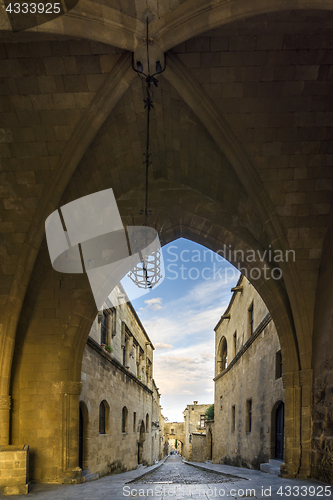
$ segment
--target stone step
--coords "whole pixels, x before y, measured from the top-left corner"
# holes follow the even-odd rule
[[[283,460],[275,459],[270,459],[268,463],[274,467],[280,468],[283,463]]]
[[[89,474],[90,472],[90,470],[88,469],[84,470],[82,470],[82,476],[85,476]]]
[[[280,468],[279,467],[275,467],[268,463],[262,463],[264,464],[260,464],[260,471],[271,474],[272,475],[279,476],[280,472]]]
[[[84,476],[85,480],[85,482],[88,482],[98,480],[100,478],[99,473],[90,473],[92,474],[87,474]]]

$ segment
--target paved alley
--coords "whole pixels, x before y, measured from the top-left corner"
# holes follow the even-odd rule
[[[167,461],[162,466],[151,473],[146,475],[141,479],[137,479],[132,483],[149,484],[183,484],[188,485],[195,484],[224,483],[239,480],[239,478],[225,474],[223,474],[207,470],[202,470],[183,463],[181,456],[174,455],[169,457]]]
[[[178,500],[219,500],[225,498],[238,500],[243,499],[260,499],[281,500],[291,498],[306,500],[324,498],[333,500],[332,487],[314,480],[284,479],[254,470],[245,469],[224,465],[205,463],[185,463],[181,457],[172,456],[151,467],[141,468],[117,475],[105,476],[98,480],[78,485],[42,484],[31,485],[31,492],[27,495],[7,497],[0,494],[0,500],[10,499],[15,500],[83,500]]]

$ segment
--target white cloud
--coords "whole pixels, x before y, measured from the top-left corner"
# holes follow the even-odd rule
[[[214,351],[214,339],[212,338],[193,345],[176,347],[166,352],[155,352],[154,359],[154,376],[158,384],[162,397],[162,405],[166,410],[164,413],[173,421],[183,421],[182,412],[185,408],[187,404],[191,404],[193,400],[198,400],[200,404],[213,404],[213,399],[214,355],[210,353]]]
[[[144,300],[145,304],[147,304],[146,308],[141,308],[141,310],[149,309],[156,310],[163,309],[162,304],[161,306],[162,300],[162,298],[158,297],[159,298],[155,298]]]
[[[172,349],[173,346],[170,344],[165,343],[161,342],[158,342],[154,344],[154,346],[156,349],[163,350],[168,349]]]
[[[234,279],[232,282],[224,283],[220,281],[203,282],[198,284],[180,299],[168,302],[163,308],[161,305],[162,299],[160,298],[145,300],[147,307],[143,308],[141,319],[153,342],[164,342],[166,343],[184,340],[188,342],[190,335],[193,341],[194,336],[214,335],[214,328],[227,306],[230,299],[230,286],[235,284]],[[163,309],[163,312],[159,311],[155,316],[151,311],[157,309]]]

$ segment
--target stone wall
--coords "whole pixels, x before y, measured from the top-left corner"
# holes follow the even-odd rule
[[[206,433],[193,433],[192,436],[192,461],[195,462],[204,462],[206,459]]]
[[[118,308],[101,311],[95,320],[84,353],[82,367],[82,392],[80,396],[80,405],[83,416],[83,468],[102,475],[136,468],[138,464],[138,448],[140,442],[142,446],[140,463],[151,465],[162,456],[162,438],[160,426],[160,396],[152,377],[153,347],[131,304],[123,302]],[[101,329],[105,324],[107,329],[106,345],[111,345],[113,352],[109,353],[101,345]],[[106,408],[105,421],[105,432],[100,432],[99,414],[102,401]],[[123,424],[123,410],[126,406],[126,424]],[[106,322],[102,317],[106,313]]]
[[[212,405],[210,404],[201,404],[199,405],[197,401],[194,401],[192,405],[187,405],[187,406],[184,412],[185,428],[185,459],[191,461],[192,459],[192,432],[205,432],[205,425],[200,418],[205,415],[206,410]]]
[[[313,413],[313,430],[311,464],[311,475],[320,480],[333,484],[333,409],[332,405],[333,389],[333,374],[332,370],[333,362],[333,340],[332,329],[333,315],[332,308],[333,286],[333,272],[332,257],[333,235],[331,230],[328,234],[326,244],[326,251],[322,257],[322,266],[318,284],[318,289],[316,302],[317,318],[314,324],[313,349],[313,368],[314,390]],[[331,217],[331,228],[333,222]]]
[[[159,415],[159,420],[160,440],[160,452],[159,459],[162,459],[165,455],[166,454],[165,447],[165,434],[164,430],[165,424],[165,419],[160,410]],[[161,411],[161,406],[160,409]]]
[[[26,445],[21,447],[8,445],[10,446],[0,446],[0,487],[4,495],[19,495],[29,493],[29,446]]]
[[[284,400],[282,377],[276,375],[276,353],[281,350],[275,327],[262,300],[253,287],[242,277],[237,284],[242,289],[235,292],[225,314],[230,314],[230,319],[226,317],[218,322],[216,329],[216,358],[218,356],[221,339],[225,337],[227,346],[227,358],[220,372],[221,365],[216,364],[215,391],[215,406],[213,444],[213,462],[258,469],[260,464],[275,456],[275,412],[277,403]],[[250,326],[249,308],[253,303],[253,335],[249,334]],[[249,407],[250,403],[252,407],[251,428],[249,428]],[[236,343],[234,335],[236,331]]]

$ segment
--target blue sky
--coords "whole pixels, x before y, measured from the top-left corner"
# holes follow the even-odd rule
[[[214,395],[213,379],[214,375],[214,365],[215,335],[214,328],[231,299],[231,287],[235,286],[240,273],[219,255],[191,241],[181,238],[163,247],[164,281],[147,294],[131,302],[135,308],[147,332],[155,347],[154,356],[154,377],[161,394],[162,414],[171,421],[183,421],[183,410],[196,399],[201,404],[213,403]]]

